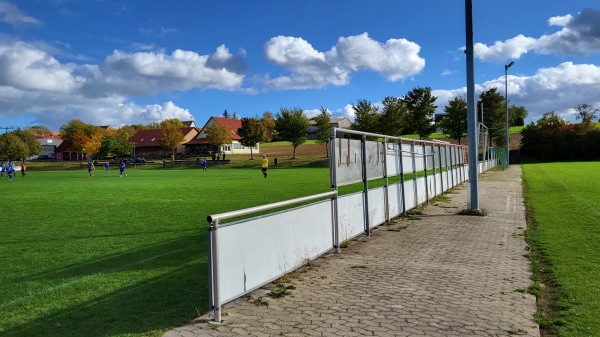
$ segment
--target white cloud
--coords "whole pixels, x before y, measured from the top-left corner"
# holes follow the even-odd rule
[[[455,75],[453,74],[459,73],[457,71],[453,70],[445,69],[442,73],[441,75],[444,76]]]
[[[308,110],[303,110],[303,114],[304,113],[306,117],[310,119],[319,115],[320,115],[321,112],[320,109],[306,109]]]
[[[319,88],[329,85],[341,86],[348,84],[351,74],[363,70],[375,71],[391,81],[397,81],[419,73],[424,68],[425,60],[419,56],[420,46],[404,39],[390,39],[383,44],[370,38],[366,32],[360,35],[339,38],[338,43],[326,52],[321,52],[313,48],[311,44],[302,38],[285,36],[278,36],[273,38],[265,44],[264,53],[267,60],[292,73],[274,78],[266,77],[266,87],[274,90]]]
[[[85,79],[72,73],[74,66],[69,64],[61,64],[53,57],[34,46],[21,42],[10,45],[0,44],[0,85],[5,86],[12,87],[16,89],[38,91],[67,93],[75,91],[84,84]]]
[[[39,25],[40,21],[33,17],[29,16],[25,14],[16,6],[12,4],[5,1],[0,1],[0,22],[3,22],[12,26],[35,25]]]
[[[234,90],[242,84],[244,76],[236,73],[240,70],[238,66],[234,71],[226,68],[225,52],[221,50],[210,56],[200,55],[191,51],[178,50],[169,55],[162,52],[139,52],[130,54],[120,51],[115,51],[105,59],[104,63],[100,65],[99,70],[101,77],[97,78],[99,86],[105,90],[113,89],[122,94],[137,95],[148,95],[160,92],[179,90],[189,90],[194,88],[209,89]],[[213,69],[207,64],[209,59],[214,56],[214,65],[220,63],[221,68]]]
[[[225,46],[220,46],[213,55],[202,55],[189,51],[177,50],[169,55],[162,52],[149,52],[127,53],[116,50],[106,58],[101,65],[61,63],[46,50],[37,45],[0,38],[0,118],[29,115],[42,125],[57,128],[66,121],[76,118],[84,120],[89,123],[101,125],[120,125],[124,123],[142,123],[170,118],[194,119],[188,111],[170,102],[142,107],[130,102],[130,96],[149,96],[156,93],[180,90],[207,89],[235,90],[241,86],[244,76],[235,72],[243,67],[239,59],[230,54]]]
[[[503,62],[509,59],[518,59],[523,55],[531,51],[540,54],[557,54],[564,55],[587,54],[600,52],[600,10],[589,9],[585,9],[574,18],[569,15],[553,17],[548,20],[549,25],[560,26],[564,27],[561,30],[549,35],[543,35],[538,38],[528,37],[521,34],[505,41],[497,41],[491,46],[481,43],[476,43],[474,46],[475,57],[487,62]]]
[[[509,104],[513,104],[526,107],[529,112],[528,121],[535,121],[540,118],[543,113],[554,111],[564,117],[571,122],[576,122],[572,113],[572,108],[578,104],[585,103],[600,107],[600,98],[597,93],[600,92],[600,67],[592,64],[574,64],[570,62],[565,62],[556,67],[539,69],[537,73],[532,76],[524,76],[508,75],[508,90]],[[438,107],[437,113],[441,113],[449,100],[457,96],[466,96],[466,87],[452,90],[433,90],[432,94],[438,97],[436,103]],[[504,95],[505,80],[503,76],[476,86],[476,99],[482,91],[495,87]]]
[[[569,13],[568,15],[562,16],[558,16],[552,17],[548,19],[548,24],[552,26],[559,26],[563,27],[567,25],[568,23],[572,21],[573,17]]]

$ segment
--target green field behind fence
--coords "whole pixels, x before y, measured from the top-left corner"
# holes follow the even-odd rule
[[[87,170],[65,171],[31,171],[24,179],[19,172],[14,180],[0,179],[1,220],[0,228],[0,336],[158,336],[169,327],[183,325],[208,309],[206,227],[207,215],[329,191],[329,170],[325,168],[270,169],[268,178],[264,179],[259,169],[224,169],[212,168],[204,172],[199,169],[175,170],[128,170],[128,177],[119,177],[117,168],[107,172],[97,168],[95,179],[87,178]]]
[[[560,294],[559,301],[552,306],[555,309],[566,309],[562,314],[549,322],[541,322],[560,331],[560,336],[600,336],[600,162],[595,162],[575,163],[555,163],[523,165],[524,178],[528,189],[525,195],[528,203],[533,209],[533,218],[537,226],[534,230],[530,229],[527,235],[529,242],[540,247],[552,265],[548,270],[542,270],[537,272],[551,272]]]

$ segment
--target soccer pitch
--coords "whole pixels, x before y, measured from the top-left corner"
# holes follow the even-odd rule
[[[551,274],[551,279],[545,282],[553,284],[556,289],[556,296],[550,306],[556,312],[551,319],[546,318],[540,322],[561,336],[600,336],[600,321],[597,316],[600,311],[600,232],[599,222],[600,214],[600,185],[597,181],[600,177],[600,162],[566,162],[523,165],[523,176],[527,186],[526,198],[531,210],[535,228],[530,228],[527,235],[528,241],[536,247],[535,254],[546,258],[551,264],[542,270],[538,270],[538,274]]]
[[[206,215],[214,214],[329,191],[329,169],[322,168],[269,169],[268,179],[264,179],[259,169],[227,169],[221,168],[173,170],[127,170],[128,177],[119,177],[118,168],[105,172],[99,167],[94,171],[96,178],[88,178],[87,170],[65,171],[29,171],[26,177],[17,176],[12,182],[6,177],[0,179],[1,208],[0,240],[0,336],[157,336],[172,327],[181,325],[207,310],[208,303]]]

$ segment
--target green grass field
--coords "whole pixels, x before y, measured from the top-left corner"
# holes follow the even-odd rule
[[[600,162],[588,162],[584,163],[555,163],[523,165],[524,178],[528,188],[526,195],[527,202],[533,209],[533,217],[537,228],[529,230],[527,236],[530,243],[540,248],[551,264],[549,270],[540,270],[541,274],[550,270],[554,282],[557,286],[559,297],[550,307],[555,310],[564,309],[556,318],[546,323],[560,332],[560,336],[600,336],[600,182]]]
[[[97,169],[95,178],[89,179],[85,170],[67,171],[30,171],[25,179],[18,175],[12,182],[5,177],[0,180],[2,218],[0,231],[0,336],[156,336],[172,327],[182,325],[208,309],[206,227],[207,215],[318,193],[330,190],[328,168],[269,169],[269,178],[264,179],[259,169],[226,169],[210,168],[205,172],[198,170],[128,170],[129,177],[119,178],[117,169],[107,172]]]

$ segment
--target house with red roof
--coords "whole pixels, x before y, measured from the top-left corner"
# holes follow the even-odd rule
[[[218,149],[212,149],[209,143],[205,133],[206,128],[216,124],[223,126],[227,130],[230,137],[231,137],[232,143],[223,145],[220,150],[221,153],[234,154],[232,153],[239,154],[250,153],[250,147],[243,146],[240,142],[241,138],[238,133],[238,129],[241,128],[242,124],[241,120],[212,116],[207,122],[194,140],[191,141],[186,144],[189,147],[197,147],[203,152],[207,152],[202,150],[207,149],[211,151],[215,151]],[[258,142],[252,149],[252,153],[259,153],[260,146]]]
[[[127,140],[134,145],[134,153],[131,154],[135,157],[158,157],[170,155],[170,149],[166,149],[161,146],[159,142],[162,135],[162,130],[158,129],[146,130],[139,131]],[[176,148],[176,154],[190,154],[188,147],[185,144],[191,140],[195,139],[198,134],[198,129],[194,127],[184,127],[179,129],[184,137],[184,139],[181,144]]]

